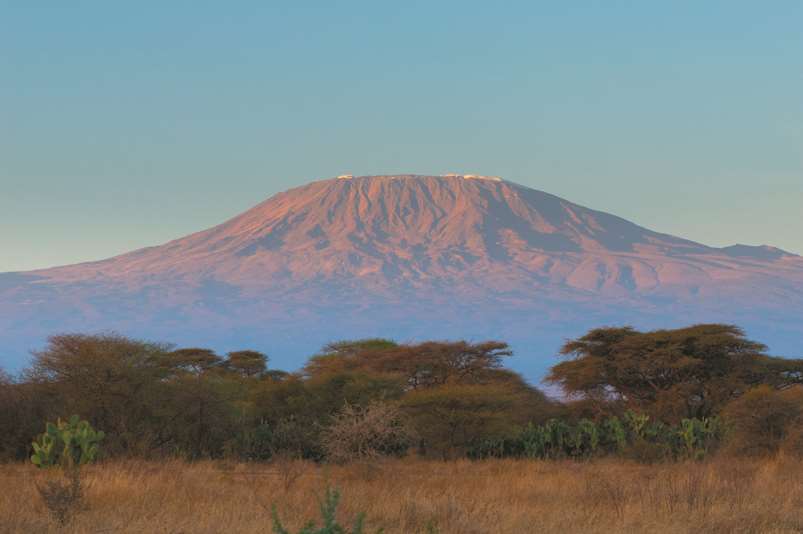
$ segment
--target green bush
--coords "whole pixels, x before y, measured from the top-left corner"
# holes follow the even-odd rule
[[[720,419],[716,417],[711,418],[697,419],[683,419],[677,431],[679,442],[679,455],[693,459],[701,459],[706,456],[711,448],[717,446],[723,431],[723,427]]]
[[[469,456],[476,459],[510,457],[518,457],[538,459],[587,458],[604,455],[619,455],[647,462],[676,458],[702,459],[718,447],[724,433],[724,426],[719,418],[685,419],[675,426],[652,420],[645,415],[627,411],[622,419],[612,415],[598,423],[584,418],[572,424],[560,419],[551,419],[542,425],[529,424],[521,429],[514,438],[480,441],[470,450]]]
[[[309,521],[297,534],[363,534],[364,530],[364,514],[362,513],[357,516],[353,527],[350,531],[337,523],[336,516],[337,509],[340,499],[340,495],[337,490],[327,487],[324,498],[319,501],[320,514],[323,524],[319,529],[314,521]],[[292,534],[282,523],[275,506],[272,511],[273,521],[273,529],[275,534]],[[378,534],[382,532],[381,529]]]
[[[600,426],[601,443],[604,450],[609,453],[621,453],[627,445],[627,434],[624,426],[618,417],[613,416],[604,420]]]
[[[570,455],[574,457],[591,457],[597,452],[600,440],[600,433],[596,424],[588,419],[581,419],[575,426],[570,429],[568,442]]]

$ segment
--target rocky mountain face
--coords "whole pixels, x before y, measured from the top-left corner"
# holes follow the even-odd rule
[[[41,345],[46,335],[57,332],[109,330],[182,344],[208,344],[223,351],[248,346],[268,351],[276,363],[292,369],[321,344],[332,339],[379,335],[400,339],[464,337],[510,339],[518,351],[519,367],[534,376],[550,362],[561,340],[596,325],[628,323],[643,327],[675,326],[695,321],[735,321],[777,352],[794,351],[803,337],[803,258],[772,247],[736,246],[715,248],[650,230],[616,217],[499,178],[465,175],[431,176],[395,175],[338,178],[314,182],[277,195],[219,226],[164,244],[96,262],[21,273],[0,274],[0,346],[7,347],[7,357],[0,351],[0,365],[17,367],[24,351]]]

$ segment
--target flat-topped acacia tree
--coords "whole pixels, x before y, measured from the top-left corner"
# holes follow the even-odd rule
[[[569,359],[554,366],[546,380],[561,387],[567,395],[618,401],[633,409],[646,412],[666,421],[677,421],[685,417],[703,418],[719,413],[725,404],[757,385],[766,384],[776,388],[783,388],[803,381],[803,361],[767,356],[764,345],[747,339],[739,327],[722,324],[701,324],[685,328],[642,332],[629,327],[595,329],[575,340],[568,341],[559,352]]]

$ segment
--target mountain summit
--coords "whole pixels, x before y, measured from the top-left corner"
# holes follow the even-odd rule
[[[758,333],[775,330],[780,341],[803,327],[784,326],[803,318],[803,259],[775,248],[737,245],[720,249],[652,231],[625,220],[495,177],[451,174],[442,176],[401,175],[340,177],[315,182],[279,194],[219,226],[171,242],[101,261],[29,272],[0,275],[0,340],[8,341],[16,336],[34,346],[48,333],[67,330],[115,329],[123,333],[187,343],[202,341],[223,349],[252,343],[262,348],[294,352],[315,350],[308,343],[365,335],[424,337],[505,337],[526,345],[548,338],[542,352],[553,353],[560,335],[573,335],[590,325],[617,322],[668,326],[695,320],[737,321]],[[776,315],[784,320],[765,324]]]

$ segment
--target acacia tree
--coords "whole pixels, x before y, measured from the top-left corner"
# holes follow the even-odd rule
[[[559,352],[569,359],[552,367],[546,381],[560,386],[567,394],[600,400],[616,400],[630,407],[670,421],[685,417],[707,417],[718,413],[725,404],[756,385],[765,384],[780,388],[800,382],[803,375],[803,360],[793,360],[771,357],[765,354],[765,346],[747,339],[742,330],[735,326],[718,324],[702,324],[680,329],[639,332],[629,327],[595,329],[578,339],[567,342]]]
[[[473,344],[463,341],[455,342],[427,342],[415,345],[402,346],[398,350],[386,352],[377,360],[377,364],[391,371],[403,374],[410,389],[415,389],[440,386],[448,383],[463,384],[479,384],[492,382],[503,365],[503,359],[513,354],[508,345],[502,342],[490,341]]]
[[[162,358],[162,366],[166,374],[165,383],[168,400],[165,404],[162,412],[170,421],[170,434],[172,443],[180,452],[195,458],[217,454],[222,446],[223,436],[230,433],[234,418],[232,406],[228,402],[227,394],[226,370],[223,359],[210,349],[200,348],[185,348],[170,352]]]
[[[107,450],[111,453],[147,449],[153,445],[154,436],[151,430],[160,426],[157,413],[162,378],[165,374],[159,362],[169,351],[169,345],[134,340],[115,334],[94,335],[68,334],[52,336],[44,350],[34,352],[33,366],[26,371],[24,387],[36,393],[37,400],[50,396],[54,399],[43,410],[42,416],[51,419],[77,413],[89,420],[92,425],[106,429],[110,435]]]
[[[223,364],[227,369],[246,377],[261,377],[267,370],[267,366],[268,358],[265,354],[251,350],[244,350],[240,351],[229,352],[226,359]]]
[[[184,376],[188,375],[201,376],[213,370],[221,368],[223,364],[223,359],[210,349],[193,347],[174,350],[164,355],[161,359],[162,367],[170,375]]]
[[[333,342],[324,346],[320,353],[310,358],[303,369],[303,377],[310,378],[355,371],[365,370],[367,366],[367,361],[376,357],[378,353],[398,348],[398,344],[394,341],[382,338],[368,338],[364,339]]]
[[[312,358],[304,370],[306,376],[313,377],[328,373],[359,371],[376,375],[396,377],[404,382],[408,390],[438,386],[450,383],[470,384],[487,383],[503,379],[508,372],[503,370],[503,359],[513,354],[506,342],[491,341],[479,343],[434,341],[415,344],[398,345],[382,338],[329,344],[323,353]]]

